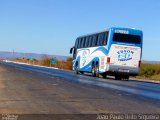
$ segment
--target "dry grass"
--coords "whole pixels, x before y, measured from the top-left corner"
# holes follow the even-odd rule
[[[156,80],[160,80],[160,64],[146,64],[142,63],[141,66],[140,75],[136,77],[139,77],[137,78],[151,79]]]
[[[40,59],[42,60],[34,60],[36,59],[32,60],[26,59],[25,58],[21,59],[17,59],[14,61],[19,62],[26,63],[35,65],[39,65],[43,66],[52,67],[60,68],[61,69],[72,70],[72,58],[69,58],[65,61],[61,60],[63,61],[60,61],[55,58],[51,58],[46,55],[45,55]],[[57,61],[58,62],[54,65],[50,64],[50,61],[53,60]]]

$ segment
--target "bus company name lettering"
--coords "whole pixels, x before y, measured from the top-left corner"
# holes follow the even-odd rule
[[[118,56],[118,61],[127,61],[132,59],[134,52],[130,50],[121,50],[117,52]]]
[[[129,31],[125,30],[115,30],[115,33],[128,34],[129,34]]]

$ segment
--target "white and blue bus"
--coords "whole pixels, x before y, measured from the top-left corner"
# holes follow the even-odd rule
[[[141,30],[139,30],[128,28],[111,28],[107,30],[102,32],[99,32],[78,37],[76,40],[74,47],[71,48],[70,53],[73,54],[73,70],[75,70],[77,74],[86,72],[91,73],[93,77],[97,77],[101,74],[105,79],[106,75],[110,75],[115,76],[115,79],[124,79],[128,80],[130,76],[134,76],[138,75],[140,68],[141,58],[142,54],[142,50],[143,34]]]

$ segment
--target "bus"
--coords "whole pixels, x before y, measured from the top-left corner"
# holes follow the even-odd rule
[[[141,61],[142,53],[143,32],[134,28],[123,28],[113,27],[101,32],[99,32],[91,34],[84,35],[77,38],[75,44],[70,50],[70,54],[73,54],[73,70],[76,71],[76,74],[87,72],[92,74],[93,77],[99,77],[100,74],[104,79],[107,75],[114,76],[115,76],[115,79],[121,80],[121,79],[125,80],[129,80],[130,75],[131,76],[135,76],[139,74]]]

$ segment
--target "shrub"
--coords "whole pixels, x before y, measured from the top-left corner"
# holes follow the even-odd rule
[[[50,59],[52,58],[50,58],[46,55],[45,54],[39,62],[40,62],[40,65],[45,66],[49,66],[50,64]]]
[[[140,75],[143,76],[148,77],[146,78],[150,77],[149,78],[153,76],[153,75],[157,75],[160,74],[160,64],[142,64],[141,67]]]

